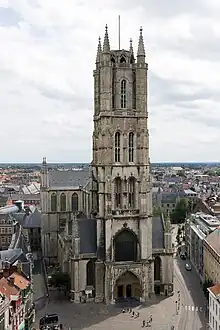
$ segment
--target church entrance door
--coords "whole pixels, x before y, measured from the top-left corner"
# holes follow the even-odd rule
[[[117,288],[117,298],[122,298],[123,296],[123,285],[119,285]]]
[[[142,290],[141,289],[141,285],[139,280],[136,275],[135,275],[131,272],[127,271],[119,277],[116,283],[114,290],[114,297],[116,300],[120,298],[131,298],[131,297],[135,298],[139,300],[140,299]]]
[[[132,288],[131,284],[127,284],[129,285],[126,285],[126,296],[127,298],[132,297]]]

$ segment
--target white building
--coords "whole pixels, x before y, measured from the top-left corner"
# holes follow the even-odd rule
[[[209,324],[210,330],[220,330],[220,284],[216,284],[215,286],[211,287],[208,289],[209,293]]]
[[[11,326],[9,320],[9,309],[10,303],[8,299],[5,295],[0,293],[0,330],[11,330]]]

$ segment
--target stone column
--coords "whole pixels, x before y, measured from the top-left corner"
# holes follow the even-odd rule
[[[95,302],[103,302],[104,300],[104,289],[105,271],[105,267],[103,262],[99,261],[97,261],[96,264],[96,284],[95,282],[96,287],[96,291]]]
[[[74,302],[76,303],[80,303],[80,289],[79,285],[80,281],[80,276],[79,261],[75,261],[74,265],[75,270],[74,283],[75,281],[74,285],[75,289]]]

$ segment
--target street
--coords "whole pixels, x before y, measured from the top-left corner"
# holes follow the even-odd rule
[[[206,303],[203,292],[200,282],[199,278],[194,268],[192,266],[192,271],[186,271],[185,266],[187,260],[182,260],[178,257],[175,257],[174,262],[174,272],[176,280],[176,290],[180,291],[180,311],[177,330],[195,330],[206,329],[207,320],[206,319]]]
[[[201,285],[200,284],[200,280],[192,264],[192,270],[188,272],[185,268],[185,264],[187,263],[191,264],[189,260],[182,260],[179,255],[175,253],[174,260],[174,288],[175,292],[179,292],[178,296],[180,299],[178,314],[178,319],[176,325],[176,329],[181,330],[204,330],[208,328],[206,326],[207,322],[207,315],[206,302]],[[177,251],[176,238],[178,229],[178,225],[174,225],[172,232],[173,233],[172,238],[173,243]],[[177,306],[178,304],[178,298],[177,300]]]

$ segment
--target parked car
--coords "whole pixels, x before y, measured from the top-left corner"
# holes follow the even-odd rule
[[[185,268],[187,271],[191,271],[192,270],[192,266],[190,264],[186,263],[185,266]]]

